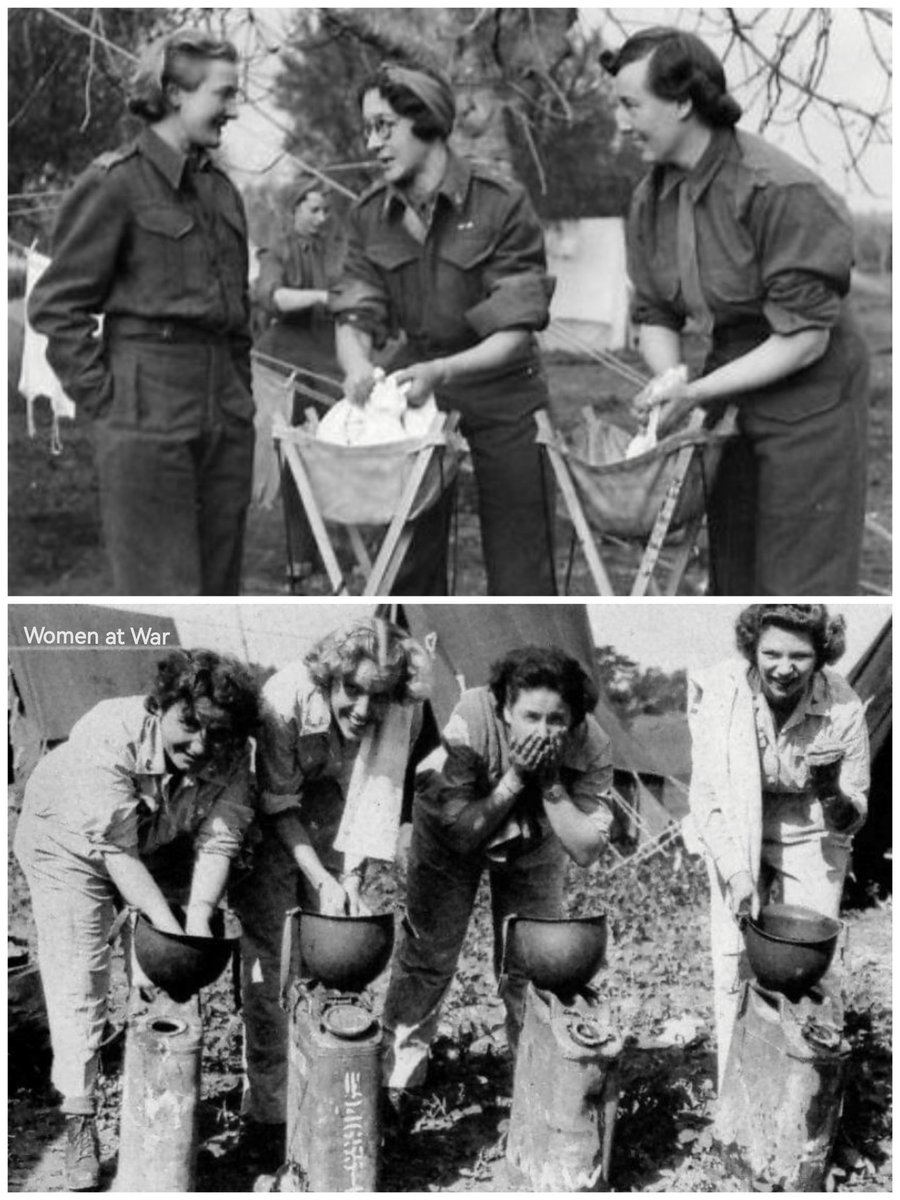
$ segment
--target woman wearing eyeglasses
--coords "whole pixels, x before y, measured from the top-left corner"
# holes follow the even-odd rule
[[[392,364],[412,406],[421,404],[433,393],[441,409],[458,411],[471,450],[477,486],[483,550],[490,594],[545,595],[554,593],[548,506],[541,457],[535,442],[534,413],[549,399],[534,333],[547,325],[551,287],[541,226],[521,186],[456,156],[447,144],[455,119],[455,99],[447,81],[434,72],[386,64],[360,90],[366,144],[381,168],[382,178],[351,211],[348,255],[340,284],[331,293],[331,307],[337,321],[337,349],[349,396],[363,404],[373,384],[373,352],[402,330],[406,340]],[[445,594],[448,507],[439,505],[417,523],[410,568],[398,578],[397,594]]]
[[[255,730],[259,712],[258,688],[246,666],[210,651],[175,651],[160,663],[151,694],[102,701],[75,723],[68,739],[40,760],[27,784],[14,849],[28,881],[37,933],[40,971],[47,1005],[53,1051],[52,1082],[61,1094],[68,1135],[65,1165],[66,1190],[95,1189],[99,1176],[95,1089],[99,1049],[106,1018],[111,953],[108,940],[117,907],[131,904],[165,932],[209,936],[211,917],[227,886],[232,861],[240,850],[251,819],[248,739]],[[169,903],[185,904],[184,930]]]

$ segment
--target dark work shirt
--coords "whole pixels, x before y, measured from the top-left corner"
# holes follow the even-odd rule
[[[681,330],[688,314],[679,279],[677,225],[680,186],[687,186],[693,207],[699,272],[704,298],[714,320],[713,338],[744,326],[785,335],[807,329],[827,329],[838,323],[842,297],[848,292],[853,253],[851,220],[844,203],[813,173],[757,136],[731,130],[717,130],[699,163],[688,174],[671,165],[655,167],[637,188],[628,225],[628,269],[634,287],[633,318],[636,323]]]
[[[853,254],[851,220],[843,201],[816,175],[757,136],[733,130],[716,130],[700,161],[689,173],[668,165],[653,168],[635,192],[628,227],[628,265],[635,294],[631,313],[636,324],[682,330],[688,315],[678,269],[678,215],[680,187],[687,186],[692,204],[700,285],[713,322],[712,345],[705,370],[711,370],[750,351],[774,333],[787,336],[803,330],[829,330],[830,338],[826,353],[813,364],[771,384],[735,398],[743,415],[743,401],[751,398],[754,416],[790,422],[816,415],[845,399],[846,381],[867,353],[847,303]],[[864,390],[854,401],[865,404]]]
[[[407,203],[400,193],[382,182],[363,196],[351,212],[348,251],[341,282],[331,292],[331,308],[338,321],[352,323],[372,334],[377,345],[402,330],[409,341],[409,361],[426,360],[468,349],[499,330],[542,330],[548,322],[552,285],[547,272],[542,228],[522,187],[452,155],[436,196],[423,242],[417,239],[403,221]],[[523,362],[535,357],[534,345],[523,351]]]
[[[190,162],[148,128],[129,146],[99,157],[79,178],[63,203],[55,228],[51,263],[31,293],[28,316],[32,326],[49,338],[48,358],[67,394],[90,410],[100,408],[112,389],[102,344],[96,335],[98,315],[187,322],[207,332],[229,337],[240,371],[249,377],[249,318],[247,226],[242,201],[232,182],[204,153]]]

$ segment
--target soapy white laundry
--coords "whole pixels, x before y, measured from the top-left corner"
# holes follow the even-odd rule
[[[319,422],[316,435],[319,440],[346,446],[368,446],[424,437],[431,424],[437,411],[433,395],[421,407],[408,406],[405,395],[408,385],[398,384],[394,376],[385,377],[383,371],[377,370],[375,383],[365,405],[358,405],[345,398],[337,402]]]

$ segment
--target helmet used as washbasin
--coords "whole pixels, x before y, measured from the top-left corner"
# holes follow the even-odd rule
[[[568,996],[587,985],[604,963],[607,940],[606,916],[601,914],[587,917],[554,919],[511,916],[506,922],[504,956],[506,969],[514,965],[525,974],[537,988]]]
[[[134,953],[140,967],[151,982],[163,990],[178,1003],[185,1003],[202,988],[214,982],[222,974],[239,940],[239,935],[209,937],[170,933],[159,930],[142,912],[137,918],[134,931]],[[217,914],[213,927],[216,934],[221,934],[223,927],[221,914]]]
[[[360,992],[384,970],[390,959],[394,938],[394,919],[391,913],[364,916],[324,915],[303,910],[298,914],[300,954],[304,972],[326,987],[348,992]]]
[[[763,987],[794,997],[802,996],[818,983],[829,967],[834,955],[841,926],[840,921],[804,907],[795,905],[773,904],[763,908],[756,919],[748,919],[743,924],[744,937],[749,961],[758,981]]]

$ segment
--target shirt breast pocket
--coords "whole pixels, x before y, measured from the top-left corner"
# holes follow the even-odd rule
[[[138,208],[135,214],[136,231],[135,240],[135,254],[138,260],[137,269],[147,274],[148,286],[152,286],[152,281],[160,278],[163,289],[171,288],[173,279],[182,287],[192,272],[202,265],[202,242],[193,216],[185,210],[173,205],[156,205]]]

